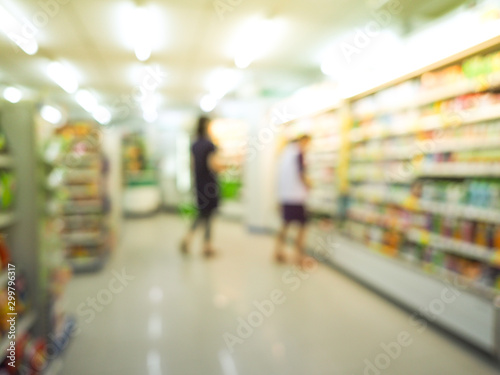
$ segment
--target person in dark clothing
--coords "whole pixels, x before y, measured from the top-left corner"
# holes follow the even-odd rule
[[[184,238],[181,244],[181,250],[185,253],[189,253],[189,246],[196,229],[201,223],[205,223],[204,248],[203,252],[205,256],[211,256],[215,254],[214,250],[211,245],[211,227],[213,215],[219,204],[219,186],[217,178],[217,173],[222,170],[222,166],[218,163],[216,155],[216,147],[209,138],[208,131],[210,120],[206,117],[201,117],[198,122],[197,139],[193,144],[191,149],[192,155],[192,167],[194,172],[194,176],[196,193],[196,201],[198,214],[190,229]]]

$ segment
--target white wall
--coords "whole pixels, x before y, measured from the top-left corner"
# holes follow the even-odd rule
[[[243,188],[243,223],[251,229],[264,231],[277,228],[278,220],[274,184],[274,165],[277,134],[267,137],[263,136],[263,130],[269,126],[270,117],[268,113],[277,99],[260,99],[258,100],[225,101],[218,110],[218,116],[244,120],[248,124],[249,132],[246,146],[248,150],[247,158],[244,165]],[[268,135],[270,131],[264,131]]]

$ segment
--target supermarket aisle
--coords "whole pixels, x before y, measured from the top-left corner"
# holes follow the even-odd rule
[[[126,223],[124,244],[107,269],[97,275],[75,277],[68,291],[70,310],[77,315],[81,331],[76,334],[66,354],[63,375],[113,374],[128,375],[251,375],[260,374],[271,375],[454,374],[500,374],[493,363],[454,339],[430,328],[420,333],[410,322],[410,314],[396,307],[342,275],[322,266],[298,276],[290,266],[277,266],[270,263],[272,240],[267,236],[250,235],[240,225],[221,221],[217,222],[216,235],[221,257],[206,261],[197,252],[184,259],[178,252],[177,245],[186,224],[177,216],[161,216],[156,218],[130,221]],[[259,312],[254,302],[259,302],[266,309],[266,316]],[[391,343],[398,339],[409,346],[401,347]],[[229,349],[224,340],[224,333],[235,351]],[[384,354],[384,343],[394,358]],[[276,304],[261,302],[273,298]],[[255,328],[241,321],[249,321]]]

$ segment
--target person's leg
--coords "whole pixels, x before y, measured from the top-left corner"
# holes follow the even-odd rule
[[[205,217],[205,225],[204,246],[204,255],[207,256],[211,256],[215,254],[215,252],[211,245],[211,238],[212,222],[213,216],[211,212],[209,215]]]
[[[297,209],[297,218],[300,225],[297,235],[296,243],[297,253],[297,265],[302,268],[305,258],[305,247],[306,229],[307,217],[305,207],[304,205],[300,205]]]
[[[301,267],[305,258],[305,247],[306,227],[305,223],[301,223],[300,227],[299,228],[296,240],[297,256],[297,265]]]
[[[276,261],[280,262],[284,262],[285,260],[284,248],[286,240],[286,236],[289,225],[289,222],[285,221],[284,221],[282,226],[277,236],[276,247],[274,257]]]
[[[203,219],[201,215],[202,214],[198,214],[194,221],[192,225],[183,239],[181,243],[181,251],[185,253],[189,252],[189,248],[194,234],[196,230],[196,229],[202,220]]]

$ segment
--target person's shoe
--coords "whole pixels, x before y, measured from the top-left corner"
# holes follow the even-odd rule
[[[203,255],[207,258],[213,257],[217,254],[216,253],[213,248],[209,247],[208,247],[203,251]]]
[[[278,263],[284,263],[286,262],[286,258],[284,254],[282,253],[275,253],[274,258],[274,260]]]
[[[182,254],[188,254],[189,252],[188,246],[186,241],[184,239],[180,244],[180,250]]]
[[[306,260],[307,257],[303,255],[298,255],[296,259],[295,264],[299,269],[303,269],[305,264]]]

